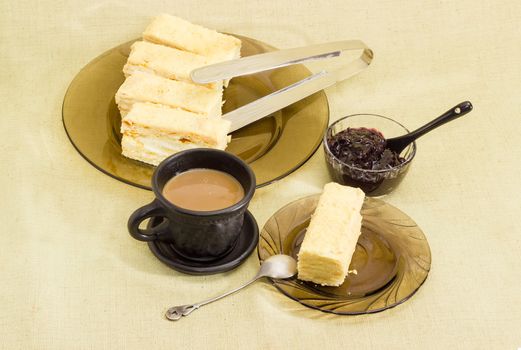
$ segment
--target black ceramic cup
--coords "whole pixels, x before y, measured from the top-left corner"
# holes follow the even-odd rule
[[[198,148],[180,152],[169,157],[159,164],[152,177],[152,189],[156,198],[149,204],[137,209],[130,217],[128,221],[128,229],[132,237],[138,240],[147,242],[157,240],[170,243],[177,252],[185,258],[197,261],[210,261],[223,256],[233,248],[241,232],[245,213],[255,190],[256,184],[255,176],[249,166],[239,158],[229,153],[214,149]],[[166,199],[162,194],[163,188],[168,181],[178,174],[196,168],[213,169],[228,173],[238,180],[243,187],[245,195],[240,201],[232,206],[223,209],[212,211],[194,211],[177,206]],[[159,225],[146,229],[140,229],[140,224],[147,218],[159,217],[163,219]]]

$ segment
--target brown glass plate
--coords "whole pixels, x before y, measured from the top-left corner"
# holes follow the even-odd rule
[[[99,56],[82,69],[72,81],[64,98],[62,113],[64,126],[71,141],[80,154],[99,170],[121,181],[150,190],[150,179],[155,167],[122,156],[120,127],[121,117],[114,100],[115,93],[124,80],[122,69],[129,55],[131,41],[111,49]],[[232,133],[232,140],[227,149],[247,162],[255,173],[258,187],[266,185],[287,175],[307,161],[318,147],[329,120],[329,111],[327,99],[324,92],[318,92],[261,120]],[[297,65],[232,79],[229,86],[224,92],[223,114],[300,80],[312,74],[304,66]],[[237,35],[242,41],[242,57],[275,50],[273,47],[253,39]]]
[[[362,210],[363,220],[361,234],[350,266],[350,270],[356,270],[357,274],[349,273],[342,285],[338,287],[325,287],[293,278],[286,280],[271,280],[282,293],[306,306],[326,312],[349,315],[379,312],[397,305],[409,299],[423,283],[427,277],[431,263],[431,255],[428,243],[423,233],[413,220],[396,208],[378,199],[366,198]],[[258,250],[259,258],[262,262],[271,255],[286,254],[296,258],[312,214],[316,207],[320,195],[314,195],[293,202],[276,212],[266,223],[261,233]]]

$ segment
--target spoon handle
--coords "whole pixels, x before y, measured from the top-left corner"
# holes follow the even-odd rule
[[[433,120],[425,125],[411,132],[405,137],[403,137],[407,139],[407,144],[413,141],[419,137],[432,130],[444,124],[460,117],[472,111],[473,107],[470,101],[466,101],[460,103],[449,110],[437,118]]]
[[[188,316],[192,312],[200,307],[213,302],[221,299],[227,296],[237,292],[248,286],[260,278],[265,276],[261,275],[256,275],[253,279],[244,284],[239,287],[229,291],[223,294],[203,301],[198,303],[171,307],[167,311],[165,315],[167,319],[172,321],[176,321],[184,316]]]

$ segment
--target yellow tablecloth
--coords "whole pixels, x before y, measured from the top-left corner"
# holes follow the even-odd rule
[[[309,348],[376,349],[515,349],[521,346],[521,313],[520,134],[521,47],[520,42],[521,3],[517,1],[313,1],[309,0],[275,1],[43,1],[1,2],[0,43],[1,117],[0,170],[2,227],[0,262],[0,348],[11,349],[150,349],[154,348],[277,349]],[[129,237],[125,223],[132,210],[150,201],[153,194],[117,181],[96,170],[77,153],[65,135],[61,119],[61,103],[69,82],[84,65],[103,51],[138,36],[153,15],[166,11],[219,30],[246,35],[282,48],[346,39],[362,39],[376,52],[371,67],[357,77],[327,90],[333,120],[350,113],[368,112],[389,115],[414,129],[462,100],[472,100],[474,112],[420,139],[414,165],[399,189],[383,198],[410,215],[424,231],[432,248],[432,269],[426,282],[413,298],[400,306],[378,314],[343,318],[308,309],[280,294],[269,283],[259,283],[234,296],[199,310],[176,324],[162,318],[167,306],[197,301],[229,289],[252,277],[259,265],[256,253],[232,273],[195,277],[173,271],[155,259],[145,245]],[[301,169],[282,180],[257,191],[250,207],[261,227],[277,209],[292,200],[319,192],[328,179],[320,150]]]

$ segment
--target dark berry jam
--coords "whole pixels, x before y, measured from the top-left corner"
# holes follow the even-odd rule
[[[327,142],[324,144],[326,164],[330,175],[333,180],[341,184],[361,188],[369,196],[379,196],[390,192],[398,186],[407,172],[410,164],[397,154],[386,147],[386,140],[380,132],[374,129],[364,128],[348,128],[333,136],[330,129],[326,137]]]
[[[369,170],[381,170],[390,169],[406,161],[392,150],[386,148],[386,141],[383,135],[378,131],[374,129],[362,128],[348,128],[331,137],[327,140],[329,149],[334,156],[346,164],[359,168]]]

